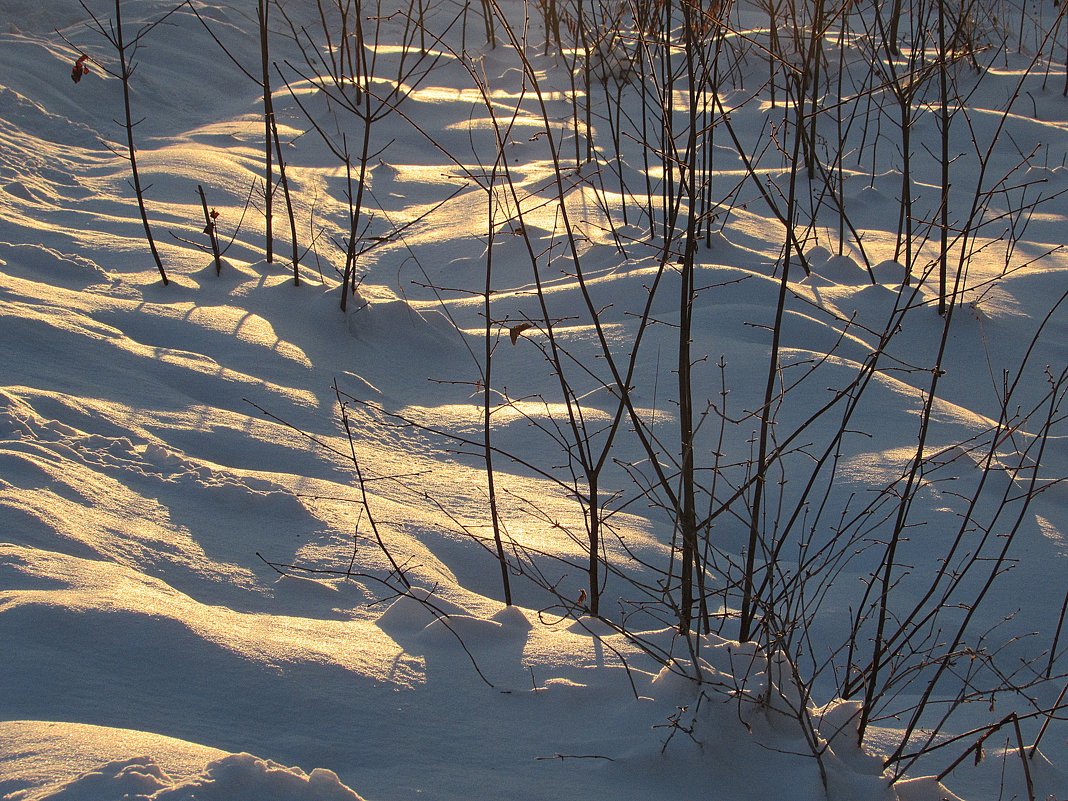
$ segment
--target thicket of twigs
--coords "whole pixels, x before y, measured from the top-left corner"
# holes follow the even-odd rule
[[[901,736],[885,762],[895,779],[925,754],[972,755],[993,732],[1011,729],[1025,767],[1066,702],[1060,623],[1049,642],[1029,643],[982,628],[988,596],[1016,559],[1014,546],[1037,496],[1061,478],[1043,472],[1043,453],[1061,431],[1068,370],[1035,364],[1026,343],[999,377],[984,430],[961,436],[939,413],[952,379],[952,340],[998,280],[1046,256],[1019,247],[1033,218],[1055,194],[1042,186],[1050,150],[1006,136],[1006,127],[1036,84],[1057,99],[1067,92],[1064,7],[1048,3],[900,0],[891,3],[677,0],[545,0],[531,7],[469,2],[386,6],[379,0],[258,1],[261,62],[244,65],[197,0],[189,0],[170,13],[195,15],[229,59],[263,90],[263,178],[255,195],[272,261],[273,205],[284,203],[295,283],[304,260],[335,265],[340,307],[352,303],[374,250],[399,243],[420,218],[396,224],[376,213],[366,191],[398,125],[416,132],[462,179],[433,209],[476,187],[485,197],[483,281],[456,288],[427,275],[425,287],[443,297],[477,297],[484,328],[473,354],[483,424],[480,436],[453,431],[337,390],[345,432],[354,414],[437,436],[485,466],[486,523],[452,520],[500,562],[502,600],[522,597],[569,615],[601,617],[663,663],[715,692],[747,693],[744,680],[727,689],[704,673],[701,652],[715,634],[738,642],[760,673],[777,675],[753,701],[783,709],[801,723],[818,758],[826,747],[812,712],[817,697],[853,700],[856,740],[889,718]],[[730,303],[737,283],[759,280],[769,305],[753,335],[762,352],[759,386],[736,386],[694,321]],[[297,220],[312,205],[286,177],[303,150],[279,137],[275,106],[281,101],[344,170],[344,213],[339,224]],[[839,476],[858,439],[876,435],[887,381],[913,391],[918,403],[892,441],[912,443],[893,480],[857,492],[840,489]],[[441,69],[464,72],[477,100],[470,152],[451,152],[407,101]],[[799,280],[829,264],[885,291],[877,314],[846,314],[797,290]],[[124,40],[120,0],[109,20],[93,15],[125,87],[128,152],[139,199],[130,99],[130,42],[149,48],[155,23]],[[715,273],[734,225],[763,219],[767,274]],[[548,379],[527,392],[498,382],[499,344],[539,348]],[[541,478],[575,506],[574,526],[506,488],[502,468]],[[360,516],[391,563],[381,582],[405,594],[413,586],[379,526],[355,448],[350,453],[363,499]],[[875,233],[854,212],[857,181],[896,190],[898,217]],[[581,542],[581,564],[525,545],[508,532],[522,518]],[[937,498],[941,562],[915,571],[911,532],[935,513],[931,494],[949,477],[954,484]],[[631,510],[645,515],[665,547],[655,560],[630,548],[613,521]],[[999,108],[976,113],[971,101],[1010,56],[1015,68]],[[552,296],[562,272],[582,299],[582,319],[562,319]],[[947,740],[959,711],[989,702],[991,722]],[[800,314],[816,320],[829,344],[814,356],[793,331]],[[502,292],[519,259],[532,288],[528,304]],[[605,264],[626,278],[627,293],[609,293],[598,277]],[[1063,304],[1063,295],[1036,314],[1035,343]],[[1012,695],[1028,699],[1028,711],[996,712],[992,699]],[[516,155],[550,165],[546,180],[531,180]],[[494,425],[504,409],[528,423],[521,433]],[[678,632],[672,649],[641,633],[660,627]],[[584,574],[582,595],[561,589],[562,575]],[[202,196],[206,228],[219,264],[215,223]],[[555,223],[549,235],[527,219],[547,211]],[[998,276],[977,278],[979,264],[1002,264]],[[509,69],[511,95],[497,92]],[[844,588],[842,576],[867,577]]]

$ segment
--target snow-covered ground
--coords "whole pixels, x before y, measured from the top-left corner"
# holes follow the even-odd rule
[[[0,797],[14,801],[349,799],[903,799],[1068,799],[1065,704],[1068,472],[1063,400],[1068,362],[1068,200],[1064,34],[1054,3],[994,3],[1012,43],[978,52],[983,69],[953,65],[952,221],[972,249],[949,325],[937,310],[937,274],[907,284],[896,254],[903,165],[895,106],[862,41],[870,4],[850,4],[848,40],[829,20],[820,79],[849,99],[855,128],[837,130],[831,103],[819,119],[818,156],[832,170],[858,245],[818,180],[798,171],[806,200],[795,209],[802,254],[782,282],[784,229],[772,209],[786,209],[791,113],[767,86],[768,13],[741,1],[729,10],[731,66],[720,88],[732,132],[713,106],[715,231],[695,252],[692,343],[699,519],[714,513],[706,552],[710,633],[677,635],[678,545],[666,499],[679,482],[679,264],[650,233],[638,120],[644,74],[623,80],[621,117],[594,80],[593,126],[601,149],[622,124],[623,159],[576,166],[574,53],[545,52],[540,7],[528,7],[526,63],[497,23],[497,47],[487,47],[480,5],[426,7],[427,55],[406,15],[364,10],[378,101],[400,86],[374,122],[361,212],[357,293],[339,310],[362,122],[309,80],[325,41],[311,0],[271,4],[272,82],[302,261],[295,287],[281,190],[275,190],[275,261],[264,260],[262,93],[255,2],[123,2],[127,41],[150,22],[133,55],[132,114],[147,211],[169,282],[164,286],[147,246],[130,178],[116,53],[92,26],[90,11],[109,32],[113,3],[0,0]],[[932,89],[913,98],[912,165],[917,280],[939,250],[938,101]],[[600,616],[588,615],[585,447],[597,460],[617,412],[623,419],[604,457]],[[514,604],[504,605],[483,454],[487,280],[489,284],[494,483]],[[900,627],[908,645],[878,667],[872,699],[847,680],[871,661],[886,554],[894,540],[885,636]],[[758,519],[756,643],[737,642],[755,485],[767,486]],[[780,291],[782,299],[766,482],[753,480]],[[216,274],[196,187],[203,186],[226,253]],[[604,350],[633,371],[624,410]],[[928,751],[900,777],[896,749]],[[499,7],[522,35],[524,7],[511,0]],[[658,484],[636,418],[669,478]],[[570,406],[551,365],[553,347],[561,351]],[[554,164],[536,87],[542,91],[559,159]],[[90,55],[81,81],[68,77],[80,52]],[[576,443],[568,412],[590,437]],[[489,183],[497,196],[489,242]],[[350,176],[332,148],[352,155]],[[495,120],[505,142],[496,165]]]

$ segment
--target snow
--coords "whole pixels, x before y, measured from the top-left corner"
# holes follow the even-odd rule
[[[329,801],[359,801],[360,797],[340,782],[336,774],[318,767],[307,774],[298,768],[289,768],[242,752],[211,759],[200,774],[182,779],[167,773],[154,758],[140,757],[108,762],[44,792],[32,794],[33,798],[72,801],[89,801],[118,794],[127,799],[166,801],[191,801],[198,799],[221,801],[253,801],[267,797]],[[166,739],[141,736],[141,740],[166,753]],[[117,734],[120,740],[127,736],[121,731]],[[199,749],[209,755],[212,749]],[[182,744],[185,749],[193,751],[188,744]]]
[[[955,119],[954,221],[961,224],[977,182],[996,185],[945,343],[929,436],[917,440],[943,332],[934,278],[910,283],[895,253],[901,174],[891,106],[877,139],[860,143],[862,121],[846,135],[843,199],[862,240],[837,240],[838,215],[828,201],[804,236],[804,265],[793,255],[784,308],[772,445],[787,448],[769,474],[764,532],[786,538],[769,596],[809,569],[806,590],[781,601],[803,631],[739,643],[740,588],[714,584],[708,597],[714,631],[684,637],[660,592],[675,540],[663,490],[628,417],[613,442],[600,487],[606,507],[600,618],[589,611],[582,473],[545,330],[548,318],[595,454],[620,408],[602,348],[626,362],[640,318],[649,315],[628,396],[670,475],[678,461],[678,267],[648,235],[641,151],[628,139],[622,170],[633,198],[624,223],[615,161],[575,166],[567,55],[542,55],[541,12],[531,5],[529,66],[543,85],[568,189],[563,205],[530,77],[507,39],[487,48],[479,9],[470,6],[464,63],[455,25],[413,77],[400,108],[375,123],[358,291],[339,309],[349,202],[345,170],[329,146],[355,147],[357,123],[298,72],[301,54],[277,6],[272,14],[275,101],[302,249],[299,286],[294,286],[281,190],[275,195],[275,261],[263,257],[262,97],[184,4],[143,37],[131,88],[147,210],[170,281],[164,286],[148,251],[129,177],[115,58],[77,3],[5,2],[0,41],[0,791],[2,800],[387,801],[418,798],[979,801],[996,798],[1068,800],[1068,727],[1041,711],[1063,702],[1068,632],[1059,638],[1068,572],[1068,455],[1059,376],[1068,366],[1065,101],[1063,46],[1026,75],[1032,53],[993,47],[980,74],[958,63],[954,79],[971,115]],[[734,46],[750,50],[721,96],[741,141],[761,150],[752,177],[717,123],[715,191],[737,198],[697,253],[692,341],[702,477],[715,476],[715,498],[749,497],[782,265],[783,230],[751,178],[785,187],[784,155],[765,143],[786,112],[763,91],[767,13],[741,0],[731,10]],[[888,632],[920,604],[914,651],[883,667],[892,678],[859,745],[864,694],[841,698],[842,681],[871,657],[873,618],[867,618],[850,666],[843,644],[874,577],[898,508],[908,517],[898,552]],[[486,268],[492,257],[494,481],[514,605],[504,604],[482,448]],[[233,0],[193,4],[240,64],[259,74],[255,7]],[[914,130],[915,218],[932,221],[940,201],[931,97]],[[744,501],[713,520],[710,582],[744,566],[750,522]],[[917,669],[907,659],[949,642],[962,624],[968,637],[915,730],[906,729],[937,658]],[[509,178],[526,200],[519,218],[501,166],[493,221],[483,187],[493,166],[495,122],[501,124]],[[381,17],[380,88],[395,80],[404,16]],[[221,272],[207,250],[197,185],[220,214]],[[131,33],[173,10],[164,0],[122,4]],[[970,572],[942,605],[924,594],[941,569]],[[908,735],[908,749],[934,746],[902,776],[884,762]],[[968,611],[1004,541],[1012,547],[973,618]],[[866,74],[862,44],[845,47],[846,84]],[[312,3],[284,0],[296,26],[318,24]],[[840,425],[846,430],[811,489],[804,484]],[[896,497],[921,446],[925,459],[904,506]],[[1053,25],[1060,8],[1043,0],[1027,23]],[[428,28],[449,23],[460,7],[428,7]],[[824,40],[832,84],[838,71],[837,27]],[[937,255],[938,230],[930,229],[915,264]],[[91,71],[74,85],[69,67],[83,50]],[[615,75],[625,74],[623,53],[600,53]],[[975,164],[997,134],[986,177]],[[982,750],[940,775],[986,733]],[[518,22],[525,6],[506,0],[502,12]],[[91,1],[91,12],[106,21],[115,8]],[[855,20],[872,20],[870,4],[855,4]],[[629,84],[623,102],[637,110],[637,85]],[[828,122],[820,157],[834,158]],[[1019,715],[1023,744],[1006,716]]]

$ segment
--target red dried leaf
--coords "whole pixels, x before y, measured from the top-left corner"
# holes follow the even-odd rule
[[[89,74],[89,68],[85,62],[90,58],[84,54],[77,59],[72,68],[71,74],[71,78],[74,83],[78,83],[84,75]]]

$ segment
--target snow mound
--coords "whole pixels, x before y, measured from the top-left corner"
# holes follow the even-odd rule
[[[861,285],[870,283],[870,277],[867,271],[850,257],[844,256],[831,256],[822,267],[820,271],[822,275],[838,284],[847,285]]]
[[[604,620],[587,615],[583,615],[567,627],[567,631],[574,634],[585,635],[596,637],[606,637],[618,634],[617,630]]]
[[[296,767],[288,767],[244,753],[227,756],[209,763],[202,774],[185,781],[176,782],[150,757],[140,757],[108,763],[96,770],[90,771],[59,787],[52,793],[40,797],[37,801],[98,801],[105,798],[122,798],[126,801],[259,801],[269,798],[278,801],[359,801],[361,797],[341,782],[335,773],[318,767],[309,774]]]
[[[398,332],[404,332],[406,337],[412,337],[423,347],[448,345],[456,336],[456,331],[439,311],[420,311],[404,300],[397,298],[366,298],[358,292],[352,299],[347,321],[349,331],[356,338],[385,339],[395,345],[398,343]]]
[[[421,632],[421,639],[425,642],[441,645],[449,644],[458,638],[462,641],[490,641],[500,637],[502,628],[501,624],[469,615],[451,615],[433,620]]]
[[[106,271],[92,260],[79,254],[63,253],[45,244],[0,242],[0,263],[7,274],[33,281],[47,280],[62,286],[81,289],[92,284],[109,281],[109,277]],[[11,195],[14,184],[8,184],[4,189]]]
[[[901,801],[962,801],[959,797],[950,791],[933,776],[929,776],[900,781],[896,785],[897,794]]]
[[[899,262],[892,260],[885,260],[873,266],[872,271],[876,279],[879,284],[899,284],[903,282],[906,271],[904,266]]]
[[[397,598],[377,621],[377,625],[386,632],[399,631],[421,630],[436,619],[439,615],[448,615],[467,616],[467,611],[452,603],[421,588],[411,588],[408,593]]]
[[[506,606],[491,617],[491,620],[499,624],[506,629],[521,631],[528,631],[532,629],[533,625],[528,617],[522,610],[515,606]]]

